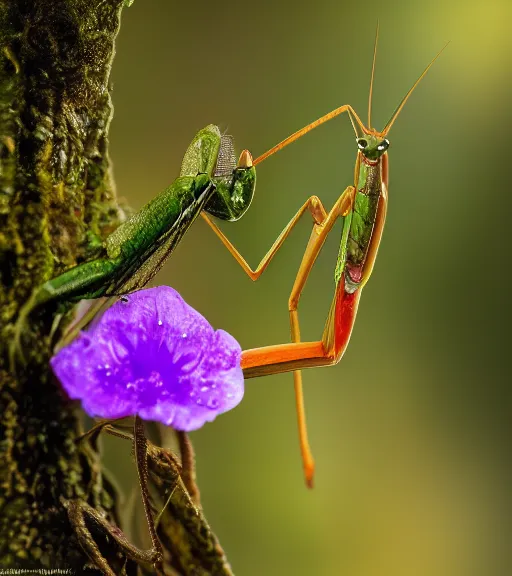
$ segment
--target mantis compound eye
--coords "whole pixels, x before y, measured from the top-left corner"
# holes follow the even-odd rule
[[[364,150],[368,145],[368,143],[366,139],[360,138],[361,139],[357,139],[357,143],[358,147],[360,150]]]
[[[382,152],[388,149],[390,144],[388,140],[386,139],[385,139],[378,145],[377,149]]]

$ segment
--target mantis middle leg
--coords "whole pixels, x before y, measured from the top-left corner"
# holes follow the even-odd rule
[[[352,205],[355,190],[353,186],[348,186],[328,214],[317,196],[309,198],[283,230],[254,271],[243,257],[213,221],[203,211],[202,216],[207,222],[252,281],[256,281],[267,267],[292,230],[304,214],[308,212],[312,215],[314,224],[288,303],[292,341],[299,355],[304,343],[300,342],[300,331],[298,315],[298,302],[310,272],[330,231],[339,217],[345,215]],[[294,370],[294,384],[301,453],[306,481],[310,488],[313,482],[314,462],[308,440],[303,397],[301,370]],[[285,371],[279,368],[279,354],[287,344],[250,350],[249,362],[246,370],[247,351],[243,354],[242,365],[246,378]],[[322,341],[315,343],[305,343],[314,358],[325,360],[326,354]]]

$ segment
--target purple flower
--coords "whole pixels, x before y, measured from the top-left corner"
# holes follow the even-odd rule
[[[234,408],[242,399],[244,390],[242,370],[240,366],[241,348],[234,338],[223,330],[214,330],[204,317],[187,304],[175,290],[165,285],[135,292],[124,297],[107,310],[100,319],[52,358],[51,366],[71,399],[81,399],[84,410],[92,417],[115,418],[138,414],[142,419],[159,421],[180,430],[191,431],[214,419],[218,414]]]

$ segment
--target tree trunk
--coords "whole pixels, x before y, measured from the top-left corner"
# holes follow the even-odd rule
[[[107,135],[112,112],[109,78],[124,0],[0,0],[0,431],[0,567],[33,568],[68,568],[80,575],[89,562],[68,519],[65,502],[77,499],[87,503],[119,527],[115,491],[103,474],[94,444],[75,442],[81,431],[78,416],[49,371],[50,340],[57,309],[46,309],[30,318],[29,334],[24,335],[26,362],[22,369],[12,370],[9,361],[9,345],[18,311],[35,287],[74,265],[94,257],[105,238],[122,220],[111,179]],[[161,528],[174,524],[162,540],[176,559],[171,563],[183,574],[229,573],[225,559],[199,510],[194,508],[186,491],[180,488],[175,495],[188,501],[183,505],[170,502],[168,518],[162,517]],[[97,543],[115,573],[135,574],[136,570],[108,537]],[[180,470],[166,461],[169,471],[161,490],[176,489]],[[182,542],[195,530],[202,532],[196,548]],[[178,560],[185,547],[187,562]],[[100,574],[93,566],[86,574]],[[180,509],[184,519],[180,530]]]

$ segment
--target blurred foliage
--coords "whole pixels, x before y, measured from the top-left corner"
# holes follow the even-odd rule
[[[387,225],[373,277],[366,288],[350,346],[339,366],[305,372],[308,419],[317,465],[316,489],[309,493],[302,484],[290,374],[247,381],[242,406],[192,435],[198,458],[198,478],[206,513],[238,575],[407,576],[499,576],[512,570],[505,512],[511,504],[509,360],[508,233],[511,205],[507,145],[510,122],[512,37],[509,31],[512,7],[508,0],[399,1],[353,3],[327,2],[176,2],[144,0],[125,11],[113,74],[115,115],[110,138],[119,195],[138,208],[178,175],[182,155],[197,130],[211,122],[234,135],[239,148],[249,148],[256,156],[297,129],[339,105],[350,102],[365,119],[374,34],[378,18],[381,32],[376,71],[373,120],[381,129],[406,91],[447,39],[452,42],[405,107],[390,134],[390,200]],[[156,280],[173,286],[214,325],[228,330],[247,348],[289,340],[287,299],[310,229],[304,221],[258,284],[252,284],[204,224],[197,222]],[[349,120],[341,117],[316,131],[259,166],[257,198],[243,221],[222,227],[254,266],[305,198],[314,192],[329,207],[352,178],[356,148]],[[335,229],[320,258],[299,306],[304,340],[319,338],[333,291],[333,273],[340,232]],[[109,447],[110,464],[123,477],[131,467],[129,452]]]

